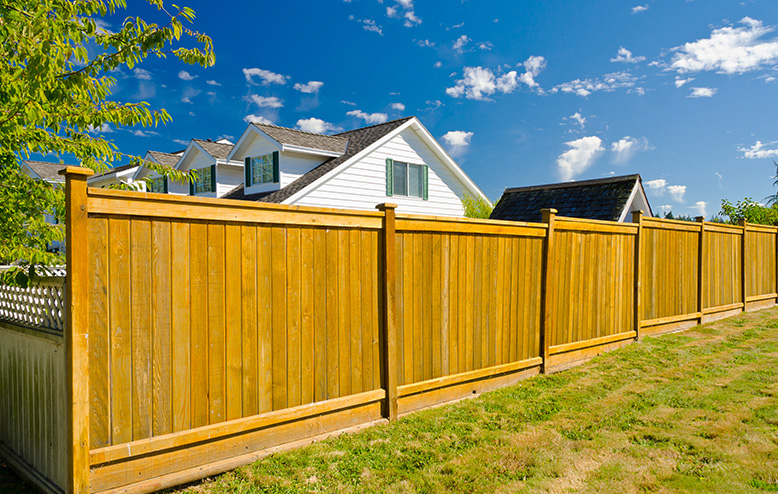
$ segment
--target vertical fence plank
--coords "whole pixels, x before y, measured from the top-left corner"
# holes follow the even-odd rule
[[[326,329],[327,335],[326,339],[327,351],[327,398],[332,399],[340,396],[339,337],[339,326],[338,321],[339,313],[338,296],[339,292],[338,285],[338,261],[339,255],[338,234],[337,230],[329,229],[326,232]]]
[[[301,405],[314,402],[315,361],[314,350],[315,337],[313,325],[314,307],[317,302],[314,292],[314,230],[305,227],[301,232],[300,240],[301,262],[300,275],[301,279],[300,286],[301,290],[300,301],[300,337],[301,359]]]
[[[397,281],[396,276],[397,269],[395,263],[397,258],[395,248],[395,211],[396,205],[387,203],[377,206],[384,214],[382,229],[382,248],[383,284],[381,291],[384,306],[382,339],[383,367],[383,386],[386,392],[383,415],[390,420],[397,420],[397,411],[398,353],[397,341],[396,312]]]
[[[171,323],[173,329],[172,366],[173,371],[172,384],[172,404],[173,410],[172,423],[173,433],[189,429],[191,422],[191,364],[190,353],[191,349],[190,326],[190,228],[189,224],[182,222],[174,222],[171,226],[171,242],[173,247],[171,253],[171,289],[176,298],[175,302],[172,306]]]
[[[225,270],[224,278],[225,334],[224,340],[225,360],[225,420],[232,420],[243,416],[243,352],[252,342],[243,342],[242,317],[242,305],[241,301],[243,289],[242,260],[241,249],[242,245],[241,226],[236,224],[227,224],[224,230],[224,248]]]
[[[190,226],[190,306],[191,310],[190,317],[191,336],[190,334],[191,386],[190,394],[191,400],[191,427],[200,427],[208,424],[209,413],[208,392],[208,309],[208,228],[206,224],[193,222]]]
[[[326,259],[326,230],[318,228],[313,231],[313,272],[314,284],[312,294],[314,334],[314,401],[322,401],[327,399],[327,384],[328,380],[327,365],[327,304],[326,273],[327,266]]]
[[[287,356],[287,333],[286,329],[287,321],[286,313],[287,303],[286,247],[287,233],[284,227],[271,227],[271,248],[269,254],[271,261],[272,283],[272,404],[273,411],[288,407],[287,382],[288,363]]]
[[[151,334],[149,330],[151,326],[150,310],[151,306],[151,237],[150,222],[146,220],[132,219],[130,223],[131,302],[132,333],[131,337],[132,357],[132,418],[133,440],[144,439],[151,436]]]
[[[276,298],[274,290],[272,266],[275,259],[270,227],[255,227],[256,232],[257,252],[256,260],[257,268],[257,289],[256,293],[257,319],[257,330],[258,382],[258,393],[257,404],[259,413],[267,412],[273,410],[273,394],[274,372],[273,361],[274,357],[273,350],[274,320],[275,316],[274,305]]]
[[[551,208],[541,210],[543,223],[547,224],[547,228],[544,246],[543,267],[543,275],[541,279],[542,321],[540,335],[540,343],[541,357],[543,361],[541,369],[544,374],[548,372],[548,366],[550,339],[550,335],[553,330],[554,323],[552,314],[553,308],[551,305],[553,298],[549,297],[549,293],[553,293],[555,289],[556,275],[553,268],[554,244],[554,229],[556,210]]]
[[[351,393],[355,394],[362,392],[362,351],[364,343],[362,339],[362,315],[360,283],[360,259],[361,255],[360,234],[358,230],[349,230],[348,235],[349,254],[348,259],[348,297],[350,305],[349,317],[350,321],[350,373]]]
[[[300,228],[287,227],[287,242],[285,255],[287,264],[286,289],[287,318],[286,322],[287,342],[287,406],[292,407],[301,405],[301,329],[300,325],[301,315],[301,273]]]
[[[226,386],[225,379],[225,284],[225,253],[224,224],[207,224],[207,267],[208,313],[207,324],[208,346],[208,424],[221,423],[226,418],[225,403]]]
[[[126,219],[110,219],[109,224],[109,250],[110,254],[109,281],[112,288],[109,294],[109,309],[111,325],[111,377],[112,445],[132,441],[132,370],[130,276],[130,222]]]
[[[88,221],[90,276],[91,274],[90,289],[89,327],[90,331],[89,345],[90,413],[90,447],[95,448],[111,444],[110,376],[109,372],[110,354],[109,321],[110,317],[108,296],[109,279],[108,220],[104,218],[95,218]]]
[[[635,241],[634,266],[634,316],[633,323],[637,341],[642,340],[641,324],[642,302],[641,286],[643,265],[641,261],[643,253],[642,242],[643,244],[643,214],[642,210],[632,211],[632,221],[638,225]]]
[[[748,229],[746,220],[742,219],[738,222],[742,228],[740,248],[740,263],[741,277],[740,281],[741,291],[741,296],[743,304],[743,310],[747,311],[747,298],[748,294],[747,285],[747,268],[748,264],[747,253],[747,235]]]
[[[152,263],[153,267],[152,286],[153,311],[152,352],[152,408],[153,412],[152,423],[152,436],[160,435],[172,432],[172,406],[171,327],[171,244],[170,222],[157,220],[152,223]]]
[[[240,271],[239,276],[241,289],[238,300],[240,304],[241,358],[241,413],[244,418],[258,413],[259,381],[259,362],[258,349],[259,349],[256,307],[258,298],[257,293],[257,262],[256,230],[253,226],[244,225],[239,227],[240,257]]]

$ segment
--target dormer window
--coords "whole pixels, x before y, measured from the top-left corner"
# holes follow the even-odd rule
[[[415,164],[393,160],[390,158],[386,158],[386,174],[387,196],[404,196],[421,198],[427,201],[428,197],[428,167],[424,164]]]
[[[215,192],[216,188],[216,174],[215,169],[216,165],[212,165],[209,167],[202,168],[197,170],[197,176],[194,182],[190,182],[190,195],[195,195],[201,193]]]
[[[159,177],[155,178],[147,180],[147,191],[154,193],[167,193],[167,183],[165,177]]]
[[[245,187],[262,184],[279,182],[279,153],[278,151],[255,157],[246,157],[244,165],[245,167]]]

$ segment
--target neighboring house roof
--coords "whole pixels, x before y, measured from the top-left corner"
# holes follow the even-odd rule
[[[368,127],[361,128],[326,137],[338,137],[347,141],[345,150],[342,155],[327,160],[282,189],[270,192],[264,192],[245,195],[243,185],[238,186],[222,198],[229,199],[235,199],[274,203],[281,203],[296,193],[300,191],[318,179],[349,160],[357,154],[391,132],[395,129],[414,117],[408,117]],[[258,126],[262,124],[253,124]]]
[[[254,126],[262,131],[280,144],[340,153],[344,153],[348,142],[348,139],[340,134],[336,135],[328,135],[318,134],[266,124],[257,123],[253,123]]]
[[[201,148],[215,159],[225,160],[234,146],[234,144],[231,144],[215,142],[209,140],[193,139]]]
[[[618,221],[623,217],[624,211],[634,196],[633,191],[638,190],[644,196],[640,174],[564,183],[506,189],[503,195],[495,206],[490,219],[536,222],[541,222],[541,208],[555,208],[559,216],[563,216],[601,220]],[[647,214],[651,216],[650,205]]]
[[[107,171],[98,175],[94,175],[88,178],[90,181],[94,181],[96,179],[105,177],[115,173],[119,173],[136,167],[136,165],[128,164],[108,169]]]
[[[41,179],[46,180],[60,182],[64,181],[64,177],[60,176],[58,172],[69,165],[62,163],[55,163],[30,160],[24,160],[23,163]]]
[[[157,163],[171,167],[175,167],[176,164],[181,156],[181,154],[175,154],[156,151],[147,151],[147,154],[151,156]]]

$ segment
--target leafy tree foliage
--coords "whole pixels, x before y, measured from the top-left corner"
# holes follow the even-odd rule
[[[722,200],[722,209],[720,215],[724,217],[729,223],[736,224],[743,219],[750,223],[773,225],[778,224],[778,204],[774,203],[770,206],[766,206],[759,203],[750,198],[747,198],[734,204],[727,200]]]
[[[487,219],[489,218],[494,207],[489,201],[482,197],[475,198],[466,193],[461,200],[465,213],[465,217]]]
[[[32,180],[21,173],[20,162],[35,153],[73,158],[96,172],[105,172],[115,160],[128,159],[134,164],[141,164],[141,157],[124,154],[96,131],[107,126],[155,126],[170,121],[171,117],[164,109],[152,110],[146,102],[123,103],[111,99],[116,74],[123,69],[131,69],[149,56],[164,58],[170,55],[187,64],[214,65],[213,45],[210,37],[187,28],[194,20],[194,11],[185,7],[168,10],[161,0],[145,0],[156,9],[161,23],[148,22],[138,17],[126,17],[115,33],[99,28],[101,17],[126,9],[126,0],[0,0],[0,146],[0,262],[22,261],[26,272],[6,273],[6,281],[15,276],[18,282],[35,273],[35,266],[63,263],[62,255],[45,251],[48,244],[64,237],[63,221],[52,225],[43,220],[46,213],[63,220],[63,188],[41,181]],[[176,180],[185,180],[191,177],[166,167],[145,163],[149,167]],[[192,47],[176,46],[186,41]]]

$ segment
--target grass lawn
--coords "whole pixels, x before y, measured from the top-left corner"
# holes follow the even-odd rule
[[[374,427],[353,435],[342,435],[298,450],[276,454],[254,464],[181,489],[167,490],[168,494],[281,492],[512,492],[516,491],[621,493],[640,492],[778,492],[778,307],[724,320],[681,333],[652,338],[598,358],[581,367],[555,375],[534,377],[516,386],[440,408],[419,412],[392,424]],[[7,475],[0,470],[0,490],[8,489]]]

